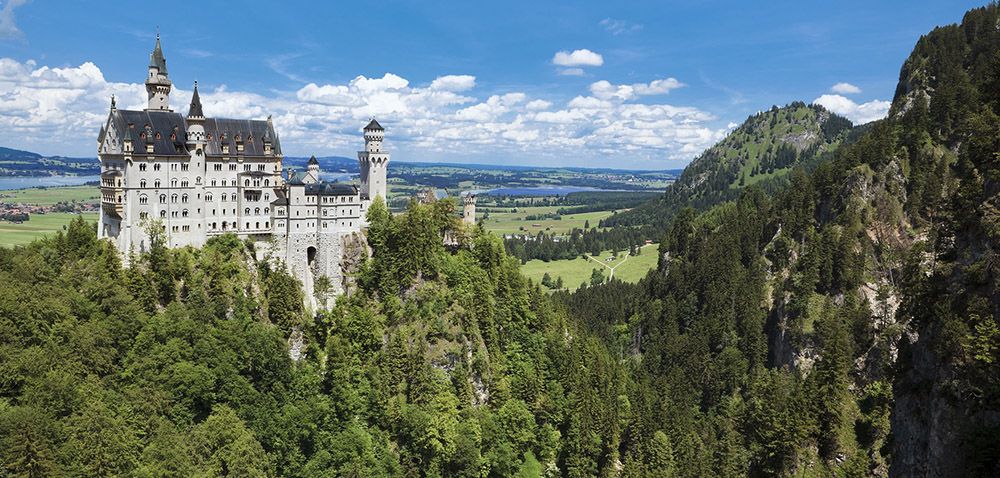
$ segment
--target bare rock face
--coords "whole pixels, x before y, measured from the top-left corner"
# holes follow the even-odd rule
[[[371,251],[368,245],[364,233],[358,232],[343,237],[343,257],[341,263],[342,275],[341,290],[346,294],[351,294],[356,288],[356,276],[360,269],[362,263],[371,255]]]

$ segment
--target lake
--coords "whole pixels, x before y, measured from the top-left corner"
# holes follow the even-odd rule
[[[556,196],[565,195],[576,192],[593,191],[620,192],[623,190],[614,190],[580,186],[542,186],[540,187],[509,187],[497,188],[489,190],[475,191],[478,195],[505,196]]]
[[[62,176],[57,175],[53,176],[25,177],[0,177],[0,190],[8,190],[41,187],[68,186],[79,185],[100,180],[100,175],[68,176]]]

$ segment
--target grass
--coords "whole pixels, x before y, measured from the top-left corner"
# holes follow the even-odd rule
[[[519,207],[516,212],[498,212],[490,211],[488,219],[484,221],[485,228],[499,235],[510,234],[530,234],[534,235],[541,231],[553,234],[562,235],[567,234],[574,228],[583,228],[588,221],[591,227],[597,227],[600,220],[610,216],[613,211],[603,211],[564,215],[559,220],[548,218],[550,219],[527,220],[526,216],[553,213],[560,208],[556,206],[549,206],[545,207]],[[482,219],[482,213],[477,213],[478,217]]]
[[[32,214],[29,221],[17,224],[0,220],[0,247],[10,247],[27,244],[38,238],[63,230],[78,215],[70,213],[49,213],[45,214]],[[98,219],[98,213],[82,213],[84,219],[93,222]]]
[[[0,202],[11,203],[32,204],[42,206],[50,206],[60,202],[68,202],[72,201],[83,202],[99,200],[99,188],[95,186],[67,186],[63,187],[33,188],[4,191],[0,192]]]
[[[642,247],[641,253],[637,256],[630,256],[626,253],[621,253],[617,260],[607,261],[612,255],[612,251],[606,251],[596,258],[601,264],[592,260],[579,257],[571,260],[561,260],[546,262],[539,260],[532,260],[521,266],[522,273],[536,283],[540,283],[544,275],[548,273],[552,280],[562,277],[564,286],[570,290],[576,290],[584,282],[589,282],[593,269],[602,268],[606,278],[610,276],[611,272],[608,267],[614,267],[614,277],[633,284],[646,276],[649,271],[657,266],[657,256],[658,244],[650,244]]]

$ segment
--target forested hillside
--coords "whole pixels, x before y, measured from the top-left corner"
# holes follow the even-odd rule
[[[663,430],[674,446],[680,476],[1000,476],[1000,263],[997,259],[1000,225],[1000,8],[994,4],[968,12],[961,25],[942,27],[921,38],[903,67],[891,114],[810,171],[793,169],[789,186],[775,191],[750,186],[738,198],[700,214],[690,207],[676,214],[662,243],[660,269],[638,285],[612,284],[562,296],[571,313],[604,338],[632,368],[629,401],[638,412],[629,427],[624,471],[644,463],[655,430]]]
[[[738,198],[744,187],[755,185],[771,192],[787,184],[786,177],[793,167],[804,165],[810,167],[826,157],[841,144],[851,139],[853,126],[850,121],[826,110],[821,106],[795,102],[781,108],[774,106],[769,110],[751,116],[724,139],[703,153],[689,164],[676,182],[668,186],[664,195],[631,210],[617,214],[603,221],[602,226],[629,226],[652,225],[660,232],[678,209],[687,206],[702,210],[721,202]]]

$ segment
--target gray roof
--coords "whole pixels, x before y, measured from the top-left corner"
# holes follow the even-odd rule
[[[160,74],[167,75],[166,61],[161,48],[159,35],[157,35],[155,46],[153,51],[150,57],[150,67],[154,67],[158,69]]]
[[[318,161],[314,155],[310,157],[307,164],[310,165],[317,165],[319,164]]]
[[[112,126],[119,133],[118,137],[127,138],[128,133],[133,133],[133,141],[139,140],[138,136],[148,124],[153,134],[150,138],[154,146],[153,154],[160,156],[189,155],[185,144],[186,138],[187,122],[183,115],[177,112],[159,111],[146,111],[116,110],[111,113],[112,117]],[[207,156],[222,157],[222,143],[219,138],[226,133],[226,142],[232,145],[236,134],[240,134],[244,147],[243,156],[264,156],[264,138],[267,134],[272,138],[276,138],[273,128],[266,120],[245,120],[218,118],[208,118],[203,122],[207,137],[205,152]],[[272,148],[274,155],[281,155],[280,147],[275,139]],[[235,146],[231,146],[229,155],[236,156],[237,152]],[[160,139],[155,139],[155,133],[160,133]],[[171,139],[171,133],[175,133],[175,138]]]
[[[357,195],[357,188],[351,184],[339,183],[320,182],[318,183],[305,185],[305,193],[308,195],[333,196],[338,196]]]
[[[288,205],[289,203],[288,199],[283,197],[282,197],[275,200],[270,203],[272,205],[278,206],[279,205]]]
[[[364,130],[377,130],[384,131],[384,128],[373,118],[368,125],[364,127]]]
[[[304,180],[308,172],[300,171],[298,172],[293,172],[287,180],[287,183],[294,185],[300,185],[304,184]]]
[[[191,102],[189,108],[188,117],[204,117],[202,105],[201,106],[200,96],[198,91],[197,82],[195,82],[194,89]]]

